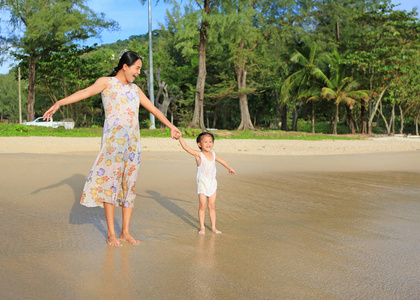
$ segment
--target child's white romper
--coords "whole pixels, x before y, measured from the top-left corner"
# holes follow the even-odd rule
[[[198,194],[203,194],[208,197],[212,196],[216,192],[217,188],[216,171],[216,163],[215,159],[216,155],[213,151],[213,160],[209,161],[200,151],[201,162],[197,169],[197,180]]]

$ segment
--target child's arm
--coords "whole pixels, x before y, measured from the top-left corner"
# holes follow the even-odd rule
[[[175,137],[177,137],[180,143],[180,144],[185,151],[190,154],[196,157],[196,158],[200,159],[200,151],[192,149],[193,148],[188,147],[183,139],[181,134],[179,134]]]
[[[236,173],[232,168],[226,161],[222,159],[218,156],[216,154],[216,161],[223,165],[224,167],[228,169],[229,175],[235,175]]]

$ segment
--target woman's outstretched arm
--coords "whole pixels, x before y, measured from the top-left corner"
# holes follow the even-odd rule
[[[47,120],[50,120],[54,113],[62,106],[77,102],[85,99],[100,93],[105,89],[108,83],[109,79],[108,77],[102,77],[97,79],[94,84],[84,89],[78,91],[69,96],[62,99],[58,101],[53,105],[44,113],[43,118]]]

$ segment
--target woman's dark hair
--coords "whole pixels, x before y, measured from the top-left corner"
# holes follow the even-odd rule
[[[211,136],[213,143],[214,141],[214,135],[212,133],[208,132],[204,132],[200,133],[197,137],[196,142],[199,143],[200,143],[203,136],[207,135]],[[200,147],[199,147],[200,149],[202,148]]]
[[[114,68],[114,69],[108,76],[108,77],[112,77],[116,75],[118,72],[118,71],[122,69],[124,64],[125,64],[128,66],[132,66],[136,61],[140,59],[142,62],[142,59],[136,52],[132,51],[126,51],[121,57],[119,61],[118,66]]]

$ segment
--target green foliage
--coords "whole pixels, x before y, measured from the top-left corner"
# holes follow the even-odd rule
[[[62,127],[55,129],[46,127],[34,126],[29,126],[17,124],[8,124],[0,123],[0,137],[8,137],[19,136],[23,137],[36,136],[76,137],[101,137],[102,131],[102,127],[94,128],[76,128],[72,130],[67,130]],[[286,132],[277,130],[263,131],[234,131],[219,130],[211,132],[215,135],[216,139],[287,139],[310,140],[341,139],[358,139],[351,137],[341,137],[319,134],[310,134],[302,132]],[[143,138],[148,137],[170,137],[170,130],[166,129],[155,129],[157,130],[141,129],[141,135]],[[201,131],[199,130],[189,130],[185,129],[184,134],[184,138],[196,138]]]
[[[71,130],[67,130],[63,127],[56,128],[56,129],[48,127],[36,126],[31,126],[19,124],[5,123],[0,123],[0,136],[8,137],[15,136],[46,136],[69,137],[101,137],[103,128],[99,127],[95,128],[75,128]]]
[[[381,96],[382,113],[390,119],[392,104],[396,107],[396,127],[407,124],[407,130],[413,131],[414,120],[420,111],[419,92],[419,22],[415,12],[399,12],[387,1],[340,0],[336,1],[210,1],[210,13],[203,13],[204,1],[175,2],[160,29],[153,32],[154,67],[160,69],[161,78],[168,86],[169,95],[181,95],[169,106],[168,115],[178,127],[187,127],[193,116],[198,70],[198,50],[201,25],[206,25],[206,67],[207,71],[204,100],[204,124],[210,128],[235,129],[242,120],[241,109],[237,100],[242,95],[246,95],[252,124],[258,128],[276,127],[286,116],[291,121],[291,112],[295,111],[297,131],[309,131],[313,108],[316,132],[328,133],[336,113],[341,121],[337,126],[338,133],[347,133],[346,127],[352,119],[360,130],[363,116],[370,110],[375,118],[375,104]],[[148,70],[148,35],[132,36],[127,40],[91,48],[76,47],[70,43],[96,33],[101,28],[111,28],[115,25],[81,6],[80,1],[51,1],[45,9],[34,10],[38,1],[21,1],[0,1],[1,8],[12,13],[11,25],[21,26],[22,35],[9,35],[2,46],[22,45],[15,54],[21,61],[21,68],[29,68],[31,55],[36,58],[37,80],[35,112],[38,116],[55,101],[90,84],[99,77],[109,74],[118,62],[120,52],[125,49],[134,50],[144,57],[142,70]],[[104,118],[100,96],[98,96],[61,109],[57,118],[73,118],[78,126],[102,126]],[[17,119],[16,81],[0,75],[0,113],[4,119]],[[148,111],[140,109],[141,133],[146,135],[150,124]],[[146,76],[140,76],[135,82],[148,94]],[[21,16],[29,18],[30,24],[26,27],[18,11],[26,11]],[[240,85],[237,78],[246,73],[246,85]],[[22,84],[25,94],[30,86],[28,81]],[[156,131],[157,135],[168,136],[167,132]],[[80,17],[88,23],[83,25],[76,17]],[[159,89],[155,79],[155,92]],[[367,89],[371,96],[366,100]],[[44,37],[40,32],[49,32]],[[35,48],[37,42],[43,43]]]
[[[8,74],[4,75],[0,75],[0,119],[4,119],[19,120],[19,87],[18,82],[16,78],[18,76],[14,76],[12,72]],[[21,103],[22,113],[24,117],[26,110],[26,106],[25,108],[27,93],[26,89],[27,85],[27,80],[21,80],[21,97],[22,105]]]
[[[197,137],[201,132],[201,130],[199,129],[193,129],[187,128],[183,130],[184,134],[183,136],[186,137]]]
[[[75,0],[37,1],[33,0],[5,0],[0,2],[0,7],[3,11],[7,11],[10,16],[9,24],[12,29],[12,33],[6,37],[0,37],[1,54],[7,54],[10,49],[14,49],[11,54],[19,61],[22,68],[27,66],[28,72],[28,90],[27,111],[27,119],[33,119],[34,115],[36,72],[37,67],[41,58],[63,47],[69,45],[74,41],[78,41],[85,40],[93,36],[97,36],[103,28],[111,29],[116,28],[115,22],[106,20],[104,14],[97,14],[84,4],[85,1]]]
[[[19,124],[14,124],[12,125],[15,131],[20,132],[35,132],[36,130],[36,128],[32,126],[28,126]]]
[[[96,49],[93,47],[86,47],[80,48],[75,45],[63,46],[41,57],[39,61],[38,78],[38,89],[36,105],[36,114],[41,115],[54,103],[60,99],[69,95],[94,83],[95,80],[103,75],[101,66],[109,58],[105,55],[89,54]],[[71,119],[75,121],[78,126],[83,125],[89,125],[94,123],[96,117],[102,114],[100,97],[99,95],[92,98],[66,106],[60,108],[59,113],[62,119]]]

